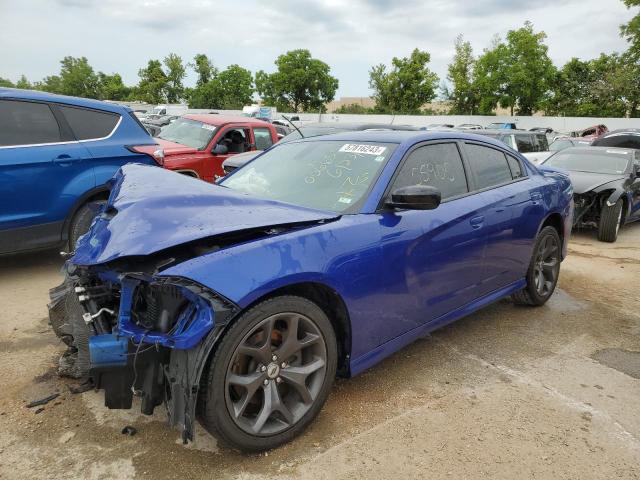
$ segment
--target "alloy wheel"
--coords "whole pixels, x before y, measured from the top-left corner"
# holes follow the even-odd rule
[[[314,322],[304,314],[285,312],[270,316],[254,326],[236,347],[228,367],[225,382],[225,400],[228,411],[233,421],[244,431],[252,435],[267,436],[278,434],[296,424],[313,405],[323,385],[327,360],[327,351],[323,336]]]
[[[543,297],[549,295],[555,285],[559,273],[560,259],[560,248],[556,238],[551,235],[547,235],[539,244],[536,254],[536,258],[534,266],[534,277],[535,287],[538,294]]]

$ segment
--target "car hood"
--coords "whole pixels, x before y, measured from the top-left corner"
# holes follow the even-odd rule
[[[122,167],[114,177],[110,199],[104,212],[97,217],[88,233],[80,238],[71,263],[78,265],[97,265],[125,256],[143,256],[201,239],[229,233],[262,228],[323,222],[340,217],[332,212],[325,212],[275,201],[262,199],[239,193],[222,186],[212,185],[196,179],[157,167],[135,164],[129,164]]]
[[[198,152],[198,149],[173,142],[156,137],[154,140],[158,143],[163,150],[165,155],[166,156],[184,154],[189,154]]]
[[[608,174],[574,171],[568,171],[573,185],[574,193],[579,194],[585,193],[603,185],[612,182],[620,180],[624,180],[625,176],[623,175]]]

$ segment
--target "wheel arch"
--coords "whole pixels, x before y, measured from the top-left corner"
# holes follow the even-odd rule
[[[69,230],[71,226],[71,222],[78,211],[82,206],[89,202],[97,200],[107,200],[110,193],[109,187],[105,184],[88,191],[79,198],[74,204],[67,215],[64,221],[61,234],[61,241],[66,242],[69,238]]]

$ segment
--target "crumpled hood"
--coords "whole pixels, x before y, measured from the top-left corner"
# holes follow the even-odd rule
[[[574,189],[574,193],[578,194],[582,194],[608,183],[625,179],[625,175],[617,175],[594,173],[589,172],[569,171],[569,173]]]
[[[94,265],[103,263],[125,256],[148,255],[164,249],[207,237],[249,229],[334,219],[336,214],[254,197],[157,167],[135,164],[129,164],[122,167],[114,177],[111,195],[106,210],[97,217],[88,233],[79,240],[72,262],[77,265]]]

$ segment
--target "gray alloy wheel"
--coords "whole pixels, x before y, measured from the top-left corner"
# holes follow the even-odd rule
[[[552,296],[557,284],[560,270],[562,241],[556,229],[551,226],[545,226],[539,233],[534,246],[528,270],[525,278],[526,282],[526,286],[512,295],[514,303],[522,305],[541,306]]]
[[[327,349],[322,335],[317,325],[305,315],[292,312],[283,312],[268,316],[247,333],[237,346],[227,369],[225,381],[225,403],[231,418],[238,427],[250,435],[263,436],[272,436],[291,428],[309,411],[319,394],[324,383],[327,360]]]
[[[548,235],[540,243],[536,252],[536,257],[534,265],[534,277],[536,292],[542,297],[546,297],[555,287],[559,273],[560,259],[560,247],[556,237]]]

